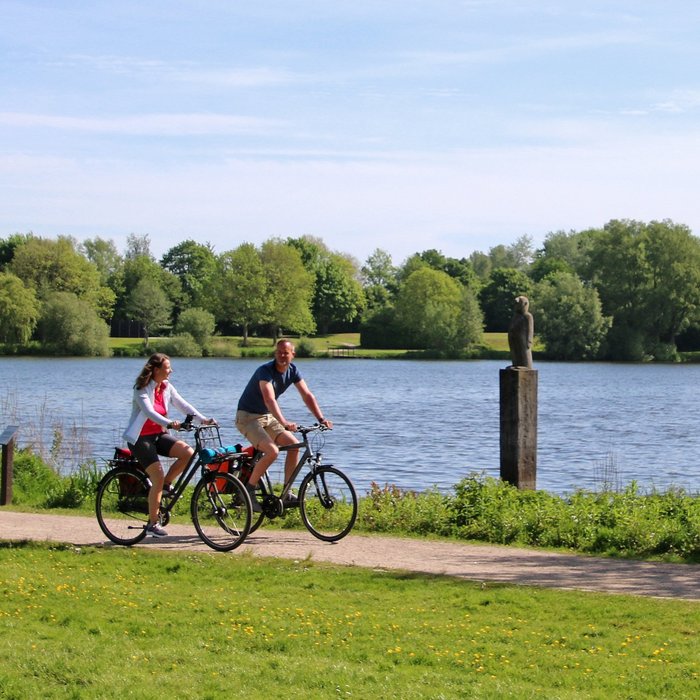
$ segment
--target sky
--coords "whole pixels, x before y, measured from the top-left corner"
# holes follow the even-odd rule
[[[700,40],[700,3],[693,0],[111,0],[0,0],[0,239],[15,233],[111,239],[123,253],[128,235],[148,236],[156,258],[187,238],[212,245],[216,253],[277,237],[316,236],[331,249],[364,261],[378,248],[390,253],[396,265],[414,253],[433,248],[457,259],[529,236],[538,248],[550,232],[601,227],[611,219],[672,220],[700,235]]]

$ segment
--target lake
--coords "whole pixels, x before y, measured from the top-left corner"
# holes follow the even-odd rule
[[[436,485],[445,491],[471,472],[499,477],[499,372],[507,363],[500,361],[445,361],[342,359],[297,359],[298,366],[325,413],[335,424],[323,451],[329,461],[345,469],[363,494],[372,481],[420,490]],[[597,489],[606,480],[622,487],[635,479],[643,490],[681,486],[692,493],[700,492],[700,471],[695,460],[700,452],[700,432],[691,427],[700,381],[700,365],[656,365],[542,362],[537,364],[539,391],[537,488],[562,495],[578,488]],[[20,424],[19,445],[42,444],[48,452],[55,434],[64,437],[58,452],[65,472],[87,456],[99,460],[109,457],[130,414],[132,384],[144,363],[144,359],[0,358],[0,430],[8,424]],[[260,360],[209,358],[198,359],[174,358],[172,381],[180,393],[206,415],[214,416],[221,424],[223,441],[228,444],[242,441],[232,423],[238,396]],[[285,415],[300,424],[312,419],[293,387],[279,399]]]

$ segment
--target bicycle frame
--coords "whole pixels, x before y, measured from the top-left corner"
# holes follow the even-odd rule
[[[193,454],[184,470],[173,485],[174,495],[162,499],[160,509],[167,519],[171,512],[184,493],[185,490],[199,469],[203,477],[208,470],[206,464],[202,461],[201,454],[203,448],[210,444],[217,446],[221,445],[219,426],[215,424],[211,425],[194,426],[186,421],[180,430],[184,432],[193,431],[195,443]],[[245,456],[238,452],[225,454],[226,459],[219,461],[240,460]],[[216,471],[214,468],[209,471]]]
[[[309,463],[312,470],[320,464],[322,457],[321,452],[313,450],[309,440],[309,434],[318,431],[324,431],[328,429],[319,425],[309,427],[299,426],[298,432],[303,436],[299,442],[288,445],[279,446],[280,453],[303,448],[303,452],[297,461],[296,465],[289,479],[285,480],[282,491],[279,497],[283,499],[290,491],[295,481],[305,465]],[[253,467],[256,464],[262,453],[256,449],[252,460]]]

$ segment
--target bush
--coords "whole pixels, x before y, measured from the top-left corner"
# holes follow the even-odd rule
[[[47,508],[79,508],[86,502],[90,501],[94,498],[102,473],[97,467],[95,462],[80,466],[77,472],[62,480],[47,491],[45,504]]]
[[[43,505],[48,491],[59,487],[61,480],[60,476],[37,455],[26,449],[15,449],[13,472],[13,504],[22,505]]]
[[[54,292],[44,303],[39,325],[40,335],[48,350],[56,354],[82,356],[110,356],[109,328],[89,303],[68,292]]]
[[[448,498],[440,493],[436,488],[422,493],[401,489],[393,485],[380,486],[372,481],[371,490],[366,497],[359,502],[358,524],[364,531],[406,534],[449,534],[446,529],[448,509]]]
[[[189,333],[168,338],[160,338],[156,341],[151,341],[155,351],[164,353],[172,357],[201,357],[203,353],[202,347],[196,341]]]
[[[203,348],[207,347],[214,332],[215,328],[215,318],[211,313],[201,308],[194,307],[183,311],[178,318],[176,326],[176,331],[178,336],[183,336],[188,334],[194,339],[197,344]]]
[[[305,338],[301,338],[295,345],[296,353],[296,357],[307,358],[313,357],[315,353],[315,349],[313,343],[309,340]]]

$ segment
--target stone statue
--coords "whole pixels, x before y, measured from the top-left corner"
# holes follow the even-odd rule
[[[532,369],[532,347],[534,332],[534,322],[532,314],[528,310],[530,301],[524,296],[517,296],[515,300],[515,312],[510,323],[508,333],[508,339],[512,363],[512,367]]]

